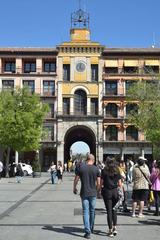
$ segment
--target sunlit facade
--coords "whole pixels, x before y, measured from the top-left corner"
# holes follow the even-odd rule
[[[46,170],[51,161],[58,161],[67,162],[70,158],[70,149],[73,143],[79,141],[83,141],[89,146],[90,150],[96,157],[96,161],[101,161],[107,156],[114,155],[121,159],[125,160],[129,157],[143,154],[149,158],[152,158],[152,148],[151,143],[147,142],[143,133],[139,131],[133,126],[126,123],[127,116],[132,109],[136,107],[136,103],[128,103],[126,99],[127,89],[136,81],[153,81],[153,75],[159,74],[160,68],[160,49],[154,48],[108,48],[103,46],[97,42],[91,41],[90,37],[89,20],[88,14],[84,12],[80,9],[72,15],[72,25],[70,31],[70,41],[62,43],[55,48],[0,48],[0,89],[3,90],[13,88],[17,86],[22,87],[27,85],[32,93],[34,92],[40,95],[42,101],[48,103],[50,107],[50,111],[44,120],[44,125],[48,130],[48,136],[42,140],[42,144],[39,153],[42,169]],[[34,153],[23,153],[18,157],[23,161],[32,161]],[[14,162],[14,152],[11,157]],[[3,152],[1,150],[1,158]]]

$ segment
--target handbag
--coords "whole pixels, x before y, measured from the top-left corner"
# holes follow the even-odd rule
[[[152,190],[150,190],[149,195],[149,201],[150,203],[154,202],[154,195]]]

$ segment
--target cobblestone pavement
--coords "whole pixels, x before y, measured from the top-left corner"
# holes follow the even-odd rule
[[[83,225],[81,213],[81,207],[80,196],[72,194],[73,174],[64,174],[63,183],[52,185],[50,181],[48,173],[44,174],[39,178],[25,177],[21,184],[16,183],[15,179],[13,178],[8,179],[4,178],[0,180],[0,240],[14,240],[12,239],[21,240],[62,240],[83,239]],[[118,240],[155,240],[159,239],[160,231],[160,217],[153,216],[153,206],[151,212],[145,211],[145,218],[141,219],[137,218],[131,218],[129,214],[118,213],[118,235],[114,238]],[[98,198],[96,208],[95,232],[92,236],[93,240],[97,239],[99,240],[108,238],[106,234],[107,228],[106,212],[105,211],[103,201]]]

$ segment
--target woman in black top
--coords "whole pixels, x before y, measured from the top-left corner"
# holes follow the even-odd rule
[[[105,205],[107,212],[107,220],[109,229],[108,236],[112,237],[117,234],[116,226],[117,224],[117,216],[116,211],[114,208],[114,207],[118,201],[118,192],[117,188],[120,187],[122,187],[121,177],[118,166],[115,160],[116,159],[107,158],[105,163],[105,167],[102,172],[101,179],[101,191]]]

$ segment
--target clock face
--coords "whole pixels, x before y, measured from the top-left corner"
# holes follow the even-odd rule
[[[84,71],[86,67],[84,62],[78,62],[76,65],[76,70],[79,72],[83,72]]]

